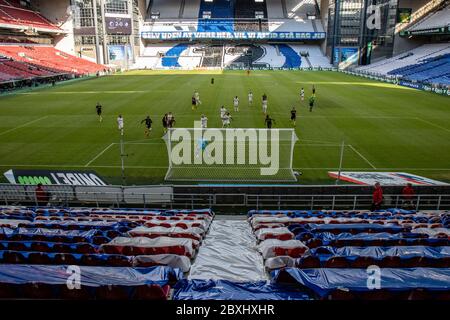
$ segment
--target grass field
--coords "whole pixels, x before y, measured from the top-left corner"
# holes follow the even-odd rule
[[[450,182],[450,98],[434,94],[378,82],[334,72],[278,71],[255,71],[249,77],[242,71],[209,72],[155,71],[136,71],[102,78],[57,85],[53,88],[36,89],[0,97],[0,170],[17,169],[93,169],[112,183],[121,183],[119,137],[115,120],[119,113],[124,115],[126,130],[125,158],[127,184],[146,184],[163,182],[168,163],[166,147],[161,138],[163,134],[161,119],[164,113],[170,111],[175,115],[177,127],[192,127],[194,119],[198,121],[202,112],[209,117],[208,127],[221,127],[218,108],[223,104],[232,111],[232,96],[239,95],[241,102],[240,113],[233,113],[233,127],[263,127],[264,123],[260,104],[261,94],[266,93],[269,98],[268,112],[275,119],[277,128],[290,128],[289,111],[294,104],[298,109],[297,134],[300,139],[295,146],[294,168],[303,172],[300,182],[307,184],[332,183],[326,172],[337,169],[339,162],[340,142],[345,139],[344,169],[356,171],[402,171]],[[317,106],[311,114],[304,103],[300,103],[299,90],[303,85],[308,98],[313,83],[317,89]],[[139,123],[148,113],[154,121],[154,129],[149,138],[144,137],[144,126]],[[203,105],[196,111],[191,111],[190,99],[195,88],[199,90]],[[99,123],[95,111],[97,100],[103,105],[104,122]],[[251,89],[254,94],[255,106],[247,107],[247,92]],[[211,77],[215,77],[215,85],[210,84]]]

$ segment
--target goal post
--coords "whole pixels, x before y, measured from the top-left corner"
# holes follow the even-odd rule
[[[192,181],[275,182],[296,182],[296,176],[292,168],[294,148],[298,138],[294,129],[268,129],[246,128],[211,128],[205,129],[195,127],[195,128],[170,128],[163,138],[166,144],[169,162],[165,180],[170,181]]]

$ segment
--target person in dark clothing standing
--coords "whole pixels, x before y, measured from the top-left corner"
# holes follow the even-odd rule
[[[275,123],[275,120],[269,117],[271,116],[267,115],[266,114],[265,123],[268,129],[271,129],[273,124]]]
[[[98,102],[96,106],[96,111],[99,118],[99,122],[102,122],[102,107],[100,103]]]
[[[162,121],[162,122],[164,133],[168,132],[167,131],[168,124],[167,113],[163,116]]]
[[[153,122],[151,118],[149,117],[151,116],[147,116],[144,120],[141,121],[141,124],[145,122],[145,127],[146,127],[145,131],[145,135],[148,137],[150,133],[150,132],[152,129],[152,122]]]
[[[294,106],[290,112],[291,116],[290,115],[290,119],[294,126],[296,126],[296,118],[297,112]]]

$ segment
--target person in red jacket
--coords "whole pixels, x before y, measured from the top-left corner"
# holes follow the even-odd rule
[[[47,191],[45,191],[41,183],[39,183],[36,188],[35,191],[36,203],[37,201],[38,206],[45,206],[47,205],[49,201],[49,197]]]
[[[371,211],[379,210],[381,207],[383,200],[383,191],[379,182],[376,182],[374,186],[374,189],[372,197],[372,204]]]
[[[402,193],[403,207],[406,208],[413,208],[413,201],[415,196],[415,192],[413,188],[411,183],[407,183],[405,187],[403,188]]]

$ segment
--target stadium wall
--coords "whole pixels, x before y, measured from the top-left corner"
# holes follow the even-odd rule
[[[64,34],[60,34],[55,36],[55,45],[56,49],[60,50],[67,53],[77,56],[79,55],[75,51],[74,38],[73,25],[73,21],[68,11],[70,4],[70,0],[33,0],[32,3],[33,7],[37,9],[41,14],[49,20],[54,23],[68,33]]]

